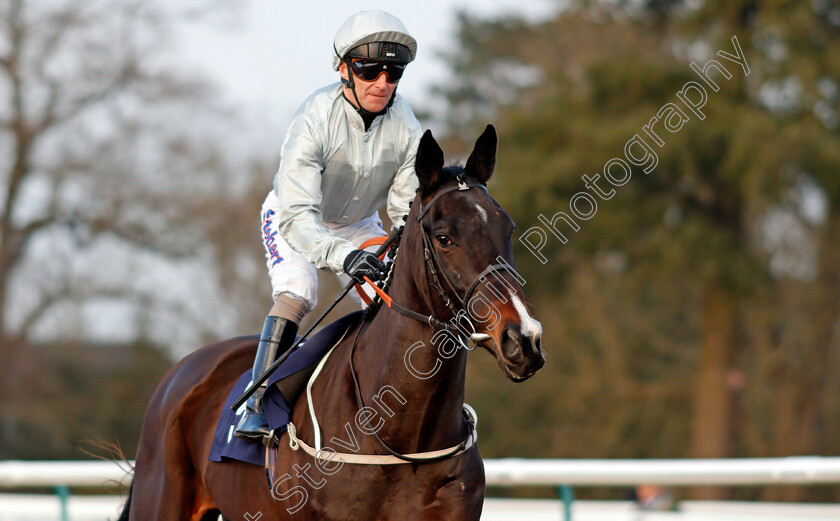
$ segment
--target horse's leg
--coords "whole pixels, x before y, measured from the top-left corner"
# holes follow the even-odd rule
[[[197,484],[193,476],[168,476],[161,481],[161,486],[150,483],[148,487],[140,485],[138,491],[148,497],[155,497],[154,494],[158,494],[156,501],[132,502],[129,520],[134,521],[146,520],[163,521],[181,521],[185,520],[194,521],[216,521],[219,512],[212,500],[203,488],[196,489]]]
[[[144,429],[137,455],[129,521],[201,521],[211,512],[216,510],[216,506],[205,487],[196,469],[180,428],[181,422],[174,421],[162,429]],[[147,433],[157,433],[153,436],[145,436]]]
[[[199,521],[207,514],[217,508],[204,483],[204,472],[213,434],[213,424],[224,401],[223,389],[231,386],[230,378],[215,377],[222,371],[212,371],[226,350],[222,344],[215,349],[206,349],[176,365],[164,378],[151,401],[145,417],[137,454],[129,521]]]
[[[217,521],[220,512],[215,503],[204,487],[200,487],[196,492],[194,499],[194,510],[190,520],[193,521]]]
[[[272,490],[268,487],[264,469],[252,464],[238,461],[228,461],[223,463],[209,462],[204,474],[206,485],[213,495],[220,511],[228,518],[235,521],[254,519],[258,517],[274,521],[298,519],[302,521],[307,519],[303,512],[293,517],[284,509],[295,504],[295,500],[284,501],[276,499],[272,496]],[[286,460],[277,460],[278,468],[286,468]]]
[[[130,515],[129,521],[181,521],[193,518],[193,499],[191,484],[194,474],[188,454],[184,449],[183,444],[178,442],[178,436],[173,436],[169,429],[162,430],[148,429],[146,425],[143,430],[135,467]],[[156,433],[152,436],[145,436],[150,433]]]
[[[452,521],[478,521],[481,515],[485,492],[485,481],[483,466],[478,448],[474,447],[468,453],[457,456],[436,466],[437,470],[429,470],[435,475],[430,484],[435,491],[431,501],[427,501],[421,512],[416,518],[423,521],[441,520]]]
[[[417,519],[421,521],[479,521],[483,504],[483,486],[480,491],[473,487],[466,487],[463,481],[455,480],[438,489],[433,503],[426,507]]]

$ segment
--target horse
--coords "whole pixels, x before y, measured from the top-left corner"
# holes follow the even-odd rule
[[[216,422],[236,379],[251,367],[257,339],[243,336],[200,348],[179,362],[165,375],[150,402],[143,423],[131,489],[120,519],[135,521],[210,521],[221,516],[228,520],[287,519],[316,520],[479,520],[485,492],[483,465],[469,417],[464,412],[465,374],[469,338],[493,355],[505,376],[516,383],[527,379],[543,366],[545,358],[540,348],[541,325],[528,313],[519,275],[513,270],[512,219],[485,190],[495,166],[497,136],[490,124],[476,142],[465,166],[444,166],[444,154],[428,129],[419,142],[415,166],[419,187],[410,209],[394,260],[388,291],[389,307],[381,304],[338,343],[322,364],[317,377],[291,410],[293,429],[279,437],[281,444],[273,449],[275,473],[266,479],[266,468],[238,461],[215,462],[208,459]],[[316,456],[286,444],[293,434],[302,445],[330,441]],[[396,458],[386,464],[357,464],[351,457]],[[333,447],[342,447],[350,452],[338,453]]]

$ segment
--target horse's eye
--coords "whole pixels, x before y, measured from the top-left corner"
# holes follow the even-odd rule
[[[446,247],[446,246],[450,246],[452,243],[448,237],[444,235],[440,234],[439,234],[435,236],[440,245]]]

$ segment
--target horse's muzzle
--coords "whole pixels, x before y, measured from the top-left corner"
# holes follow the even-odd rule
[[[511,380],[516,381],[522,381],[527,379],[543,367],[545,360],[540,348],[540,333],[523,334],[520,325],[506,325],[503,331],[500,349],[501,358],[500,365]]]

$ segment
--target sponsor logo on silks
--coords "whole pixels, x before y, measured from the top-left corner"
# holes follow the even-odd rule
[[[271,231],[272,217],[276,213],[272,210],[268,210],[263,215],[263,228],[262,226],[264,243],[269,255],[270,259],[274,259],[270,266],[272,267],[278,264],[284,260],[278,253],[276,241],[275,239],[278,233],[277,231]]]

